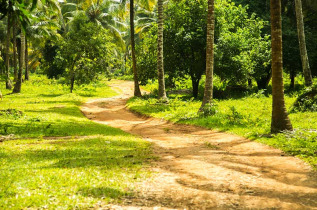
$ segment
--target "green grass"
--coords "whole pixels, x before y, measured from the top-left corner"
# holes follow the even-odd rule
[[[55,81],[33,75],[32,81],[24,83],[21,94],[5,95],[9,92],[0,86],[5,98],[0,103],[0,140],[0,166],[0,209],[22,209],[29,208],[68,209],[96,207],[97,204],[106,204],[110,202],[120,202],[121,197],[132,193],[135,181],[142,179],[150,174],[146,169],[148,163],[152,157],[149,143],[117,129],[92,122],[84,117],[79,108],[80,104],[88,99],[112,96],[116,94],[103,82],[76,88],[75,93],[70,95],[68,87],[62,85]]]
[[[267,97],[262,94],[254,94],[252,95],[237,99],[215,100],[215,105],[212,110],[215,114],[206,116],[197,114],[197,112],[201,104],[200,100],[187,100],[187,96],[184,97],[175,95],[169,95],[170,100],[168,104],[163,104],[153,97],[149,97],[144,99],[134,98],[130,99],[127,106],[134,111],[158,118],[162,118],[174,122],[186,124],[190,124],[226,132],[246,137],[281,149],[289,154],[298,156],[311,164],[312,166],[317,167],[317,130],[313,130],[317,128],[317,112],[293,113],[289,115],[295,129],[294,132],[287,133],[270,136],[271,112],[271,105],[272,101],[271,96]],[[296,98],[295,96],[286,96],[286,104],[288,108],[292,105]]]

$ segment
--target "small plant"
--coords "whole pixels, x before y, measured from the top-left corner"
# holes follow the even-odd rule
[[[254,98],[262,98],[267,96],[265,95],[267,91],[266,89],[261,89],[263,90],[260,90],[256,93],[253,94],[249,97]]]
[[[306,112],[308,111],[313,112],[317,112],[317,89],[312,89],[308,88],[304,93],[299,96],[293,105],[291,109],[291,112]]]
[[[218,111],[218,105],[214,103],[210,103],[212,104],[207,104],[203,107],[201,111],[201,115],[204,117],[211,116],[215,115]]]
[[[16,119],[14,120],[21,118],[23,116],[23,112],[15,109],[7,109],[5,110],[0,110],[0,115],[4,115],[4,116],[9,118],[12,119]]]
[[[232,112],[228,115],[228,119],[229,119],[231,123],[240,123],[240,119],[241,120],[243,119],[243,115],[237,111],[237,110],[234,106],[230,106],[230,111]]]
[[[169,128],[163,128],[163,130],[167,133],[169,133],[171,129]]]
[[[216,150],[221,149],[219,147],[215,145],[210,143],[211,142],[205,142],[205,146],[211,149]]]

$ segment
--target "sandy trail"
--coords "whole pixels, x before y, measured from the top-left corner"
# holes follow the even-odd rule
[[[133,95],[133,82],[121,81],[110,85],[121,94],[115,97],[90,101],[82,106],[83,113],[90,119],[96,122],[119,128],[127,132],[140,136],[153,143],[153,151],[160,159],[152,163],[152,168],[155,172],[153,178],[138,184],[135,197],[125,199],[121,206],[112,206],[102,207],[106,209],[268,209],[317,209],[317,174],[305,163],[297,158],[284,155],[281,151],[256,142],[251,141],[241,137],[187,125],[178,125],[159,119],[142,117],[131,112],[125,108],[127,99]]]

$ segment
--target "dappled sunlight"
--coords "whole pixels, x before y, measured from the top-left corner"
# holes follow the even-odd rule
[[[264,208],[317,208],[317,203],[315,199],[317,195],[317,177],[312,168],[299,159],[287,155],[281,151],[242,137],[200,127],[189,125],[175,124],[162,119],[147,117],[130,112],[124,108],[124,103],[128,99],[120,98],[115,98],[92,101],[83,106],[83,111],[93,120],[100,123],[105,123],[133,134],[140,135],[153,144],[154,154],[160,158],[152,163],[154,171],[159,172],[150,180],[146,180],[139,185],[137,197],[128,198],[126,205],[130,206],[129,201],[138,206],[153,206],[157,205],[172,208],[182,208],[189,207],[193,209],[210,208],[255,208],[260,206]],[[127,86],[132,85],[127,82]]]

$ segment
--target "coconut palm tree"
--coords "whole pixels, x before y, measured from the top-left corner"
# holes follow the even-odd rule
[[[12,32],[13,36],[12,34],[13,40],[13,60],[14,76],[14,82],[16,82],[18,77],[17,59],[17,32],[16,34],[17,27],[16,18],[14,15],[12,18]]]
[[[138,7],[138,9],[136,13],[135,29],[135,33],[139,36],[138,37],[142,36],[142,34],[148,31],[153,25],[157,20],[157,13],[151,8],[149,9],[141,7]]]
[[[8,13],[7,18],[7,28],[6,45],[6,49],[5,62],[6,70],[5,74],[6,88],[7,89],[11,90],[12,88],[12,83],[10,79],[10,70],[9,72],[10,66],[9,58],[10,50],[10,43],[11,21],[11,15],[12,14]]]
[[[203,111],[204,107],[207,105],[211,105],[211,104],[213,97],[213,79],[214,59],[214,39],[215,23],[214,4],[214,0],[208,0],[208,6],[207,27],[207,36],[206,57],[206,79],[204,93],[203,101],[199,111]]]
[[[86,10],[86,14],[90,20],[91,21],[97,23],[97,24],[102,26],[108,30],[114,38],[116,42],[117,45],[124,49],[125,47],[124,41],[123,38],[122,33],[126,30],[127,26],[117,17],[120,9],[120,3],[116,1],[112,0],[105,0],[100,3],[98,0],[96,4],[92,2],[91,6],[89,6]]]
[[[273,99],[272,112],[271,133],[277,133],[286,130],[292,130],[292,126],[287,113],[285,105],[284,96],[283,71],[283,65],[282,58],[283,60],[282,49],[282,29],[281,6],[281,0],[270,0],[271,18],[271,26],[272,48],[272,97]]]
[[[142,96],[139,85],[138,73],[137,68],[135,50],[135,38],[134,21],[134,0],[130,0],[130,32],[131,42],[132,60],[133,69],[134,81],[134,96],[140,97]]]
[[[295,8],[296,12],[297,28],[298,34],[299,46],[302,64],[303,73],[305,81],[305,85],[307,86],[311,86],[313,82],[312,81],[312,76],[310,68],[308,56],[306,46],[306,42],[304,29],[304,25],[302,7],[302,1],[300,0],[295,0]]]
[[[134,16],[135,10],[134,0],[130,0],[129,2],[130,20],[130,40],[132,56],[132,64],[134,80],[134,96],[140,97],[142,96],[141,93],[139,85],[138,73],[136,60],[135,45],[135,27],[134,20],[135,14]],[[141,5],[146,8],[151,8],[152,6],[154,1],[152,0],[140,0],[136,2],[139,4],[137,5]],[[121,3],[124,6],[129,1],[127,0],[122,0]]]
[[[23,69],[25,61],[24,62],[25,56],[25,35],[23,31],[21,29],[20,38],[20,52],[19,65],[19,69],[16,81],[14,86],[13,93],[19,93],[21,92],[22,82],[22,77]]]
[[[16,82],[14,86],[13,93],[19,93],[21,92],[23,68],[25,63],[25,33],[26,29],[30,24],[30,20],[31,12],[35,9],[37,5],[41,4],[45,4],[56,5],[58,1],[52,0],[35,0],[31,2],[23,0],[19,0],[21,1],[12,1],[15,2],[15,6],[12,13],[13,15],[14,20],[18,20],[17,25],[18,23],[21,29],[20,38],[20,50],[19,67],[18,76]],[[13,26],[15,30],[15,25],[13,25]]]
[[[164,4],[163,6],[164,0],[159,0],[157,1],[158,15],[158,58],[157,62],[158,76],[158,98],[163,100],[167,100],[166,92],[165,87],[164,68],[164,63],[163,46],[164,42],[163,40],[163,36],[164,14]]]
[[[44,43],[43,40],[50,39],[57,39],[58,30],[61,28],[60,21],[61,11],[59,5],[52,1],[50,5],[48,1],[48,4],[44,5],[42,4],[37,7],[32,13],[33,19],[31,19],[30,24],[26,27],[25,32],[25,80],[29,80],[29,44],[33,43],[32,44],[32,49],[30,57],[31,59],[31,63],[38,63],[39,56],[35,56],[40,54]]]

